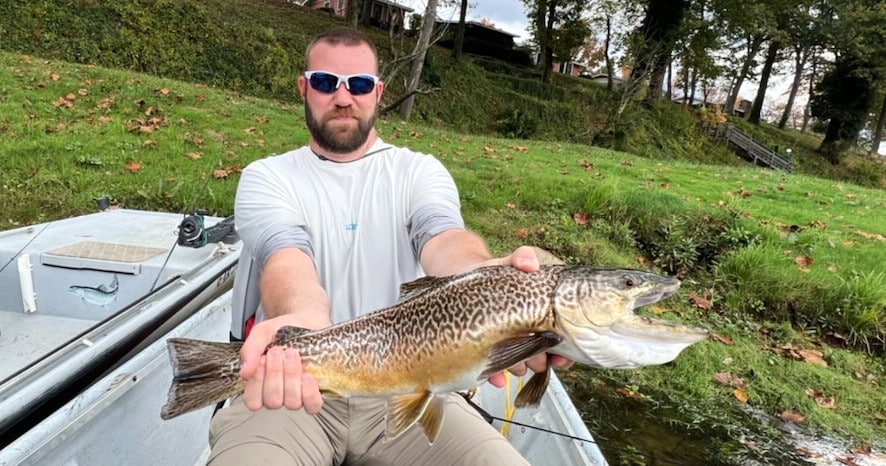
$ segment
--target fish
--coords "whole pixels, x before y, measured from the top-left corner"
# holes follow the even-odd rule
[[[99,306],[106,307],[116,300],[119,289],[119,281],[116,273],[109,284],[101,284],[97,286],[75,285],[69,286],[69,292],[79,297],[85,301]]]
[[[298,349],[304,370],[316,379],[324,397],[382,397],[387,399],[385,437],[392,440],[418,423],[432,445],[443,423],[446,394],[474,387],[492,376],[542,352],[562,355],[586,366],[605,368],[633,368],[670,362],[685,348],[708,337],[708,331],[633,313],[636,308],[660,301],[676,293],[680,280],[639,270],[594,267],[582,265],[544,265],[536,272],[524,272],[510,266],[490,266],[448,277],[426,277],[401,285],[399,302],[391,306],[321,330],[310,331],[294,327],[281,327],[269,347],[282,346]],[[169,419],[242,393],[245,383],[239,376],[241,343],[222,343],[171,337],[167,342],[174,377],[160,418]],[[550,369],[534,374],[514,399],[516,407],[538,405],[550,379]]]

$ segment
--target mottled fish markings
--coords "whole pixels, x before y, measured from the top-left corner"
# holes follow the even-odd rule
[[[286,346],[299,350],[304,370],[316,378],[322,391],[329,396],[371,396],[388,398],[386,437],[395,438],[415,423],[420,423],[430,442],[435,440],[443,420],[444,396],[450,392],[470,387],[515,364],[545,351],[563,355],[583,364],[607,368],[627,368],[669,362],[688,346],[707,337],[707,331],[634,315],[634,309],[660,300],[676,292],[680,281],[642,271],[581,266],[549,265],[529,274],[510,267],[486,267],[452,277],[437,278],[427,277],[402,285],[400,302],[395,305],[322,330],[310,332],[293,327],[281,328],[271,346]],[[239,379],[239,344],[213,343],[183,339],[170,339],[168,344],[175,377],[161,415],[165,420],[243,392],[243,381]],[[517,396],[517,405],[538,404],[548,383],[548,371],[534,375]]]

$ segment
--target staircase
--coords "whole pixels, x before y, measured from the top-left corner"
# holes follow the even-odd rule
[[[729,123],[720,123],[714,130],[712,136],[718,140],[726,140],[728,144],[734,148],[739,155],[754,163],[768,167],[782,170],[790,172],[792,168],[792,162],[788,159],[768,149],[764,146]]]

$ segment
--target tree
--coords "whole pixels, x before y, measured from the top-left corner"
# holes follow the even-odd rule
[[[405,119],[409,119],[413,107],[427,51],[430,45],[436,18],[437,0],[428,0],[418,40],[417,40],[412,60],[412,65],[405,92],[406,97],[400,106],[400,116]]]
[[[630,81],[637,81],[648,80],[646,102],[651,103],[660,97],[666,71],[677,37],[684,14],[689,4],[688,0],[648,0],[646,7],[646,14],[639,29],[640,40]]]
[[[886,21],[886,8],[880,0],[847,0],[834,4],[834,9],[822,19],[826,24],[832,50],[836,57],[833,68],[826,73],[816,88],[811,104],[812,115],[827,123],[828,127],[819,150],[831,163],[839,163],[846,150],[857,140],[859,132],[865,125],[871,112],[878,83],[886,76],[886,30],[883,26]]]
[[[542,70],[542,80],[546,82],[550,80],[550,74],[555,51],[568,54],[586,41],[590,31],[582,17],[585,5],[584,0],[524,0],[529,10],[530,31],[539,51],[539,65]],[[567,57],[557,56],[562,60],[569,60],[571,56]]]
[[[833,69],[826,73],[817,87],[811,106],[813,116],[828,122],[827,131],[819,149],[832,164],[838,164],[848,147],[855,142],[859,132],[865,125],[868,111],[872,105],[874,92],[869,73],[865,73],[865,66],[855,56],[846,55],[838,57]]]
[[[466,26],[466,14],[468,7],[468,0],[461,0],[460,7],[460,12],[458,28],[456,32],[456,38],[452,53],[452,57],[457,61],[461,60],[463,52],[464,41]]]

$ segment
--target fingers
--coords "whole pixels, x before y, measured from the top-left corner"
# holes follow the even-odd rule
[[[302,371],[301,359],[297,350],[291,348],[271,347],[264,356],[260,357],[253,377],[246,380],[246,386],[244,392],[244,402],[249,409],[254,411],[262,408],[275,409],[283,407],[294,410],[303,409],[310,414],[320,413],[323,403],[317,380]]]
[[[510,261],[511,265],[525,272],[533,272],[538,270],[540,266],[535,250],[529,246],[521,246],[512,253],[510,257]]]

